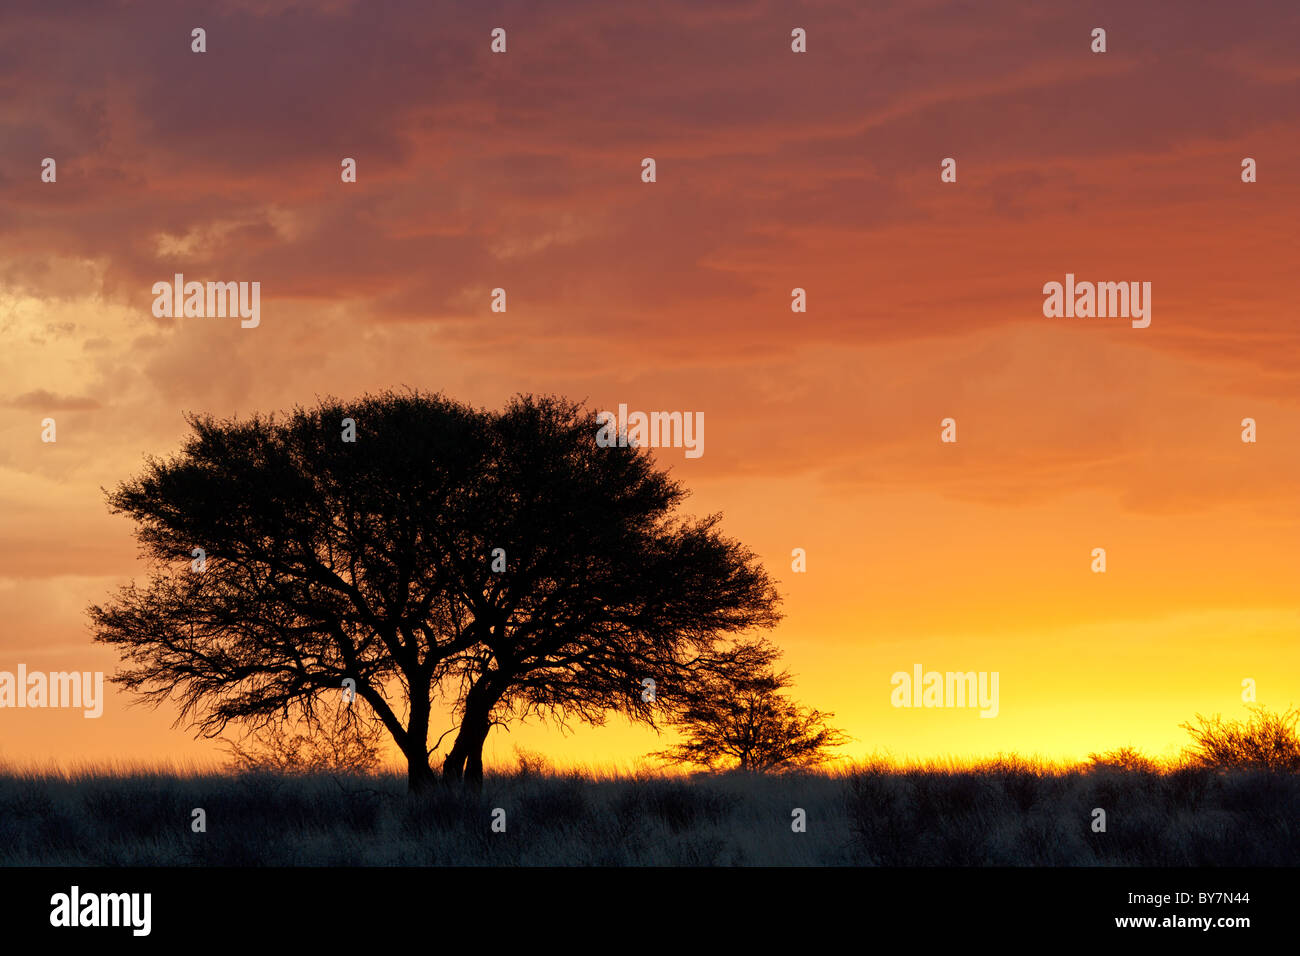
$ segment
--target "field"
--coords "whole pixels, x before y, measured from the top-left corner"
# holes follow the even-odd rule
[[[866,764],[844,772],[783,775],[611,776],[527,769],[488,775],[481,794],[443,787],[426,797],[409,797],[398,774],[363,776],[150,772],[41,772],[0,769],[0,866],[115,866],[636,865],[683,866],[787,865],[806,866],[1272,866],[1300,864],[1300,774],[1239,770],[1061,767],[1011,760],[967,766]],[[204,810],[207,832],[193,831],[196,808]],[[1105,832],[1094,832],[1095,809],[1105,811]],[[796,809],[804,810],[806,831],[795,833]]]

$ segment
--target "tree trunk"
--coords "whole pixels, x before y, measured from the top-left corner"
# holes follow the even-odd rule
[[[476,685],[467,693],[464,713],[456,738],[443,766],[443,782],[462,782],[475,789],[481,788],[483,777],[482,751],[491,724],[491,711],[496,702],[486,685]]]
[[[450,783],[459,782],[463,779],[466,761],[466,755],[459,732],[458,736],[444,761],[442,771],[442,778],[444,783]]]
[[[408,793],[417,794],[427,793],[437,783],[437,778],[429,765],[426,754],[418,757],[414,754],[408,754]]]
[[[468,741],[469,745],[466,756],[466,763],[464,779],[466,784],[476,790],[481,789],[483,778],[483,770],[482,753],[486,737],[490,728],[490,722],[486,714],[482,721],[471,728],[472,735]]]
[[[419,695],[413,693],[408,727],[400,744],[402,750],[408,761],[408,793],[417,794],[426,792],[435,785],[437,778],[429,764],[427,743],[429,719],[431,707],[428,698],[421,699]]]

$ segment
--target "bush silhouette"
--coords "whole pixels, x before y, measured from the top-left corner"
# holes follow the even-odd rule
[[[1158,769],[1156,762],[1132,746],[1125,746],[1101,753],[1090,753],[1089,758],[1094,769],[1102,770],[1104,769],[1134,772],[1154,772]]]
[[[1184,750],[1185,758],[1194,766],[1217,769],[1250,769],[1286,772],[1300,772],[1300,735],[1297,731],[1300,710],[1289,709],[1280,713],[1273,713],[1262,707],[1251,706],[1252,716],[1243,721],[1226,721],[1216,714],[1211,720],[1196,714],[1196,723],[1180,724],[1193,737],[1193,744]]]
[[[317,706],[310,714],[300,713],[294,718],[269,721],[253,729],[241,740],[221,738],[229,754],[227,769],[231,771],[273,771],[285,774],[311,774],[328,773],[369,774],[379,770],[384,729],[376,720],[359,717],[360,706],[336,703]]]

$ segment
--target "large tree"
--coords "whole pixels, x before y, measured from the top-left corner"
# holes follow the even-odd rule
[[[177,456],[149,460],[143,474],[107,494],[111,508],[136,520],[138,538],[153,567],[148,586],[126,586],[110,604],[90,608],[97,640],[118,646],[128,664],[114,679],[157,705],[173,697],[200,733],[217,737],[229,722],[258,721],[315,703],[350,679],[406,757],[412,791],[433,782],[428,737],[435,694],[448,689],[463,723],[443,773],[478,778],[487,726],[508,707],[546,709],[597,721],[611,707],[654,722],[644,678],[671,686],[756,660],[722,646],[721,637],[776,621],[774,588],[751,554],[716,532],[716,517],[687,523],[672,514],[684,493],[642,449],[599,446],[594,413],[559,399],[519,397],[500,413],[476,410],[439,396],[387,393],[348,403],[328,400],[286,416],[223,421],[191,415],[191,433]]]

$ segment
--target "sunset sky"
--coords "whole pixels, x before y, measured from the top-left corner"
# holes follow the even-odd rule
[[[303,4],[49,3],[7,0],[0,15],[0,670],[117,670],[115,652],[92,643],[85,609],[144,573],[127,519],[109,516],[102,492],[180,445],[186,411],[242,416],[409,385],[495,409],[517,392],[558,393],[595,407],[703,411],[705,454],[660,448],[656,458],[691,489],[690,514],[724,513],[723,530],[752,548],[779,582],[785,619],[771,635],[796,678],[794,694],[854,737],[847,756],[967,757],[1013,751],[1068,759],[1127,744],[1170,755],[1187,739],[1177,725],[1198,713],[1243,717],[1242,680],[1272,709],[1300,704],[1300,242],[1300,9],[1293,3],[658,2],[654,4],[353,2]],[[218,760],[219,748],[115,693],[97,721],[76,711],[0,710],[0,761]],[[509,762],[516,744],[564,762],[627,766],[668,740],[614,718],[603,729],[526,726],[488,737],[488,759]],[[178,273],[195,280],[261,282],[261,325],[250,330],[229,318],[154,318],[152,285]],[[1000,713],[891,707],[891,674],[913,669],[999,672]],[[1153,320],[1043,317],[1043,285],[1069,274],[1088,281],[1150,281]],[[508,52],[489,51],[492,28],[507,29]],[[790,311],[792,288],[807,289],[808,313]],[[342,158],[357,159],[358,182],[340,182]],[[957,159],[957,183],[939,181],[944,157]],[[957,420],[958,442],[940,443],[943,418]],[[1090,52],[1093,28],[1107,29],[1107,53]],[[806,29],[808,53],[791,52],[792,28]],[[791,549],[807,549],[807,573],[791,571]],[[192,28],[206,29],[207,53],[191,53]],[[495,287],[507,289],[508,312],[489,310]],[[57,160],[57,183],[40,181],[44,157]],[[1257,160],[1258,182],[1241,182],[1244,157]],[[657,182],[641,182],[642,158],[656,159]],[[1245,417],[1257,420],[1258,442],[1240,440]],[[57,419],[57,442],[41,442],[44,418]],[[1107,573],[1090,570],[1097,547],[1107,549]]]

